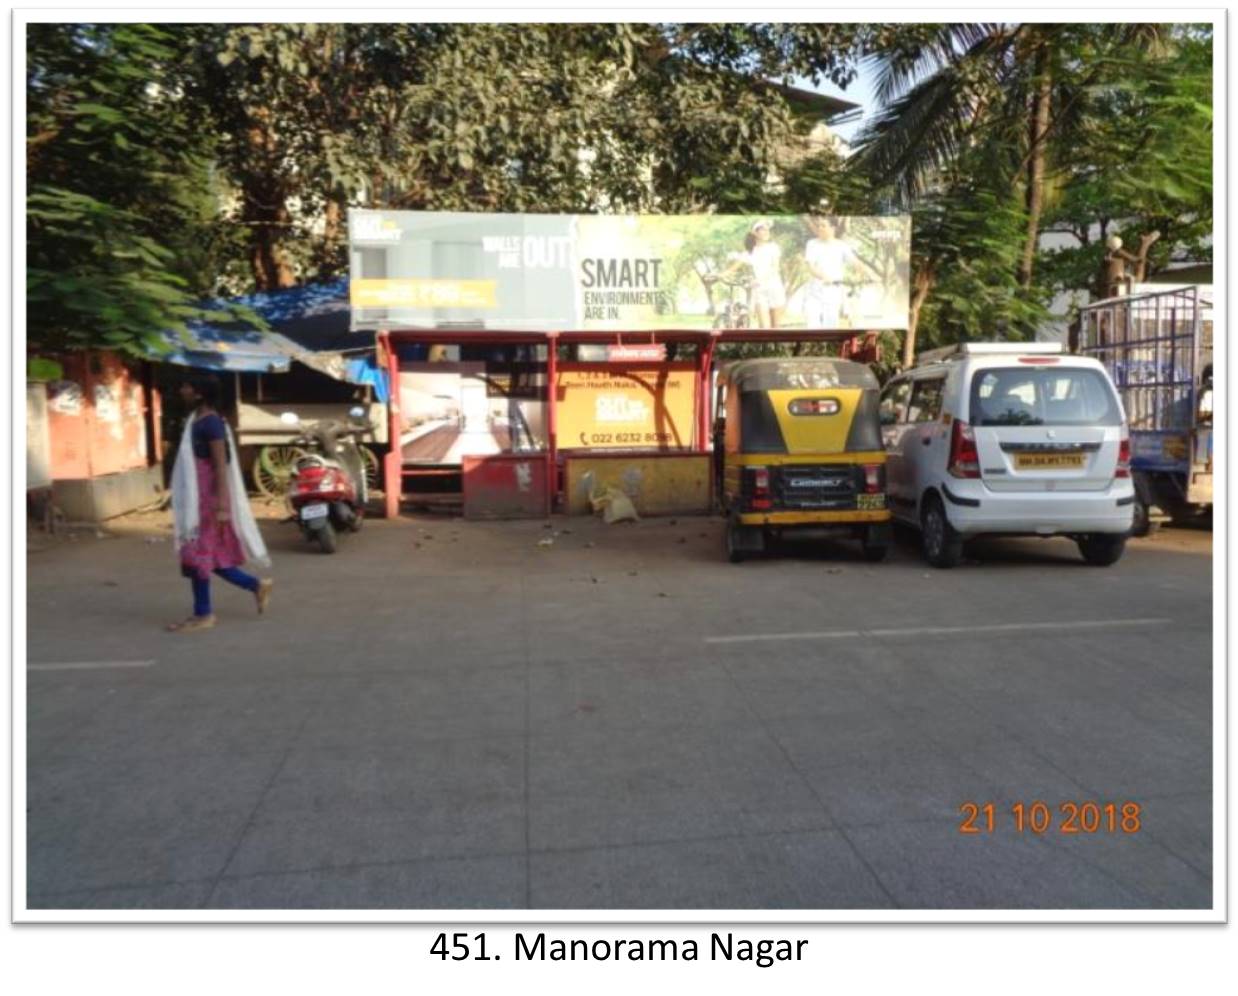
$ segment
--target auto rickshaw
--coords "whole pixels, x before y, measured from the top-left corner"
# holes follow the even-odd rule
[[[726,552],[732,563],[765,551],[768,541],[783,536],[847,535],[860,540],[866,560],[882,561],[890,545],[891,526],[886,494],[886,457],[881,438],[878,409],[879,384],[871,370],[862,364],[837,358],[754,359],[735,362],[723,369],[718,377],[714,431],[715,493],[727,518]]]

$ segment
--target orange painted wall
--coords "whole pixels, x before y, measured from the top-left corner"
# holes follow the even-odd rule
[[[58,480],[84,479],[148,466],[147,420],[150,415],[140,377],[111,352],[75,353],[62,358],[65,378],[48,384],[48,413],[52,478]]]

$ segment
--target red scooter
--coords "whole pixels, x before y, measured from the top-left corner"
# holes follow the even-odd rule
[[[356,435],[367,430],[363,409],[355,408],[350,411],[352,425],[346,426],[332,420],[308,424],[294,443],[306,451],[294,464],[288,497],[293,516],[307,540],[318,543],[323,553],[335,553],[339,534],[343,531],[358,532],[363,524],[367,497],[364,467],[356,439]],[[286,412],[280,417],[286,424],[297,425],[301,422],[295,413]]]

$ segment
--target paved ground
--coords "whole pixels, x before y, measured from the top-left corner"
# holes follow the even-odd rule
[[[267,523],[279,583],[271,616],[258,620],[247,597],[216,584],[221,627],[187,638],[159,630],[188,607],[168,543],[131,534],[54,543],[29,555],[28,901],[32,907],[1059,908],[1209,907],[1211,900],[1211,537],[1170,531],[1134,546],[1115,569],[1086,568],[1066,541],[987,544],[984,563],[932,573],[905,547],[892,562],[871,567],[845,545],[801,549],[791,557],[733,566],[721,562],[719,524],[699,518],[609,527],[587,520],[485,524],[429,518],[371,523],[331,558],[312,552],[288,526]],[[1036,800],[1139,802],[1143,829],[1132,834],[1017,833],[1008,805]],[[994,833],[959,834],[959,805],[968,800],[998,804]]]

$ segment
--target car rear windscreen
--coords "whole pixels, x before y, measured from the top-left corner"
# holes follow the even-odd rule
[[[976,426],[1073,426],[1096,425],[1109,426],[1121,424],[1120,409],[1113,391],[1104,375],[1092,368],[1022,367],[982,369],[973,375],[969,422]]]

